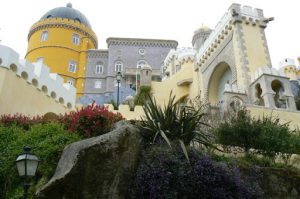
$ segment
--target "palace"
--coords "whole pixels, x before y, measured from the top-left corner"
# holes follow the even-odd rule
[[[42,62],[49,66],[52,73],[56,73],[63,77],[64,81],[76,87],[77,91],[78,103],[87,104],[95,101],[100,104],[110,101],[114,96],[116,92],[116,87],[115,78],[116,72],[122,72],[123,76],[121,84],[121,100],[123,101],[129,95],[134,95],[139,84],[140,80],[140,68],[148,64],[152,69],[152,81],[161,81],[161,70],[163,62],[169,51],[176,48],[178,44],[177,41],[169,40],[126,38],[107,38],[108,49],[97,49],[97,37],[93,31],[90,23],[86,17],[79,11],[74,9],[69,2],[66,7],[60,7],[52,9],[43,15],[40,20],[33,25],[30,30],[28,36],[28,48],[26,58],[31,62]]]
[[[73,85],[76,89],[76,103],[85,105],[94,101],[98,104],[107,103],[116,98],[117,88],[120,88],[120,98],[121,102],[130,96],[134,96],[141,85],[151,86],[153,95],[159,104],[163,105],[168,99],[171,91],[176,97],[176,103],[186,103],[198,97],[204,103],[209,104],[210,109],[225,111],[240,105],[244,105],[256,116],[273,112],[279,115],[283,120],[296,125],[300,122],[300,112],[296,109],[295,96],[299,91],[300,70],[296,67],[294,60],[287,58],[280,62],[278,70],[272,67],[268,47],[264,30],[273,18],[264,17],[263,10],[233,3],[213,29],[203,26],[194,32],[191,47],[177,48],[179,42],[172,40],[129,38],[107,38],[107,49],[98,49],[97,36],[93,31],[90,23],[86,17],[69,3],[66,7],[55,8],[45,13],[38,22],[31,26],[28,36],[28,48],[25,58],[33,63],[34,67],[44,64],[49,67],[50,76],[53,80],[54,73],[59,75],[61,83],[67,84],[71,87],[63,87],[72,90],[73,98],[68,98],[68,92],[64,93],[64,98],[53,94],[52,98],[69,108],[73,107],[74,102],[66,103],[64,99],[69,99],[73,101],[74,96]],[[116,72],[121,72],[122,78],[120,85],[116,83]],[[133,118],[139,118],[140,114],[132,112]],[[54,91],[47,90],[46,93],[49,97]],[[29,84],[33,81],[25,78]],[[14,68],[6,64],[6,68]],[[0,67],[2,57],[0,53]]]

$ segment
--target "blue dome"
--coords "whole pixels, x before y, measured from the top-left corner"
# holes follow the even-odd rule
[[[57,18],[55,17],[61,18],[65,18],[74,20],[79,22],[85,25],[90,28],[91,28],[91,26],[87,18],[79,11],[75,9],[73,9],[71,4],[69,3],[68,2],[67,7],[58,7],[53,9],[49,11],[41,17],[41,20],[49,18]]]

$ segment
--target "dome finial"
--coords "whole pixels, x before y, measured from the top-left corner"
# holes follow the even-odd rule
[[[72,8],[72,4],[70,2],[68,3],[67,3],[66,7]]]

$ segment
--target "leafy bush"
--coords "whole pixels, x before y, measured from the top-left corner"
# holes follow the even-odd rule
[[[137,105],[144,105],[148,100],[151,95],[151,86],[141,86],[140,85],[139,90],[136,96],[135,95],[134,104]]]
[[[244,148],[244,150],[248,155],[250,149],[257,145],[260,139],[261,133],[261,127],[257,121],[249,115],[249,114],[246,109],[242,109],[235,114],[227,121],[225,119],[225,122],[220,124],[220,126],[216,129],[217,141],[222,144],[225,145],[238,146]]]
[[[32,125],[43,122],[43,118],[39,116],[33,117],[26,116],[21,114],[15,114],[13,115],[1,115],[0,118],[0,125],[6,126],[7,127],[15,125],[23,128],[24,130],[28,130]]]
[[[219,199],[224,198],[241,198],[245,199],[250,198],[259,198],[262,193],[260,188],[254,177],[251,179],[246,178],[242,180],[239,170],[234,166],[227,166],[226,164],[214,162],[209,156],[203,156],[194,151],[189,152],[190,164],[186,161],[184,161],[184,157],[177,148],[173,150],[160,147],[152,147],[148,151],[144,152],[142,160],[138,168],[134,178],[133,183],[130,189],[130,197],[133,199],[137,198],[152,199],[177,199],[185,198],[189,199],[198,198],[207,198],[212,199],[217,198]]]
[[[170,93],[169,103],[162,108],[156,104],[156,100],[149,97],[149,101],[144,106],[145,118],[142,118],[141,122],[137,124],[141,131],[143,136],[148,143],[155,142],[158,135],[167,142],[171,148],[171,142],[179,142],[186,157],[188,158],[186,150],[186,146],[189,146],[192,141],[194,141],[204,145],[205,146],[212,146],[209,135],[201,130],[201,126],[206,124],[202,122],[202,118],[205,114],[200,109],[196,110],[195,108],[187,106],[180,106],[177,104],[175,104],[175,96],[172,97]]]
[[[242,109],[228,121],[226,121],[219,126],[216,130],[217,137],[218,142],[224,145],[238,146],[243,148],[247,156],[250,148],[255,149],[255,151],[264,155],[274,161],[276,156],[280,154],[288,158],[291,154],[295,153],[299,154],[300,138],[299,134],[295,134],[295,132],[290,132],[287,124],[280,124],[278,118],[266,117],[261,118],[257,119],[251,117],[249,113],[244,109]]]
[[[289,130],[288,125],[289,124],[281,124],[279,123],[279,119],[273,119],[270,117],[264,117],[260,120],[259,118],[256,123],[259,123],[261,127],[260,137],[260,141],[256,145],[255,147],[264,155],[268,157],[272,160],[274,160],[276,155],[280,153],[286,153],[291,154],[296,152],[294,147],[293,145],[295,144],[291,138],[294,137]]]
[[[69,131],[78,133],[83,136],[86,137],[101,135],[108,132],[109,131],[113,128],[115,122],[122,120],[123,118],[120,113],[114,114],[116,113],[111,112],[104,106],[97,105],[94,103],[92,104],[87,106],[80,109],[76,111],[73,111],[61,117],[61,121],[66,127]]]
[[[66,145],[81,139],[77,134],[73,134],[65,130],[61,124],[53,123],[49,123],[47,124],[37,124],[32,126],[29,130],[25,130],[20,127],[15,126],[15,125],[7,127],[0,125],[0,198],[7,198],[11,199],[16,198],[20,198],[23,191],[22,183],[17,173],[17,170],[15,165],[15,161],[18,155],[22,153],[23,146],[27,145],[31,147],[33,153],[41,159],[40,165],[38,169],[37,174],[33,182],[34,186],[31,186],[31,194],[36,188],[36,183],[48,181],[53,174],[57,165],[57,163],[63,150]]]

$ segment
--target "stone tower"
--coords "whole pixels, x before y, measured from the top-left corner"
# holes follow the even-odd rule
[[[193,44],[194,49],[198,51],[200,47],[201,47],[204,42],[209,36],[212,31],[209,27],[202,25],[199,29],[195,31],[193,37],[192,42],[192,46]]]

